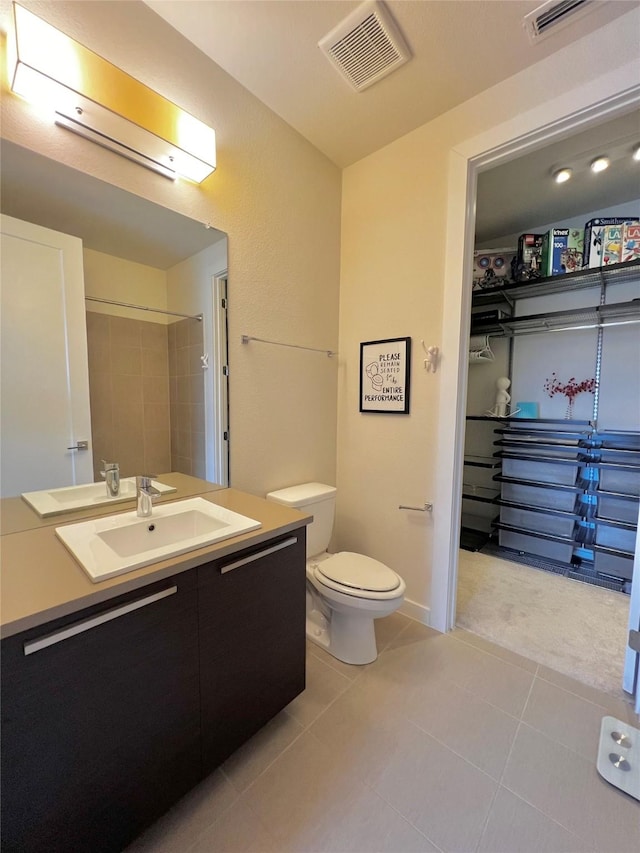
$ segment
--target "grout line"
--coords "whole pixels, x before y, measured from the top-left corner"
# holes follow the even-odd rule
[[[361,780],[362,785],[369,790],[386,805],[390,808],[405,822],[409,825],[432,845],[440,853],[447,853],[442,849],[428,835],[420,829],[410,820],[395,806],[389,802],[365,780]]]

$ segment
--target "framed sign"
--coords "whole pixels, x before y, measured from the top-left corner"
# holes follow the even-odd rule
[[[398,338],[360,343],[360,412],[409,414],[411,337]]]

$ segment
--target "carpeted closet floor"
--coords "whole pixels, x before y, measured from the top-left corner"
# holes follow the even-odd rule
[[[456,621],[458,626],[558,671],[613,695],[623,696],[621,684],[628,627],[629,596],[481,553],[461,550],[459,562]]]

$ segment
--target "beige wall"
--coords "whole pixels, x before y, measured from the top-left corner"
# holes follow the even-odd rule
[[[89,296],[166,310],[167,306],[167,275],[165,271],[92,250],[85,247],[83,251],[85,294]],[[139,320],[166,324],[170,321],[167,315],[152,313],[145,315],[135,309],[89,301],[86,306],[90,311]]]
[[[418,505],[433,500],[435,517],[439,507],[435,484],[442,456],[437,435],[440,418],[451,418],[451,413],[439,411],[441,372],[432,375],[424,370],[420,339],[428,345],[441,345],[444,337],[443,316],[450,158],[451,150],[503,123],[510,123],[514,139],[524,132],[517,116],[545,105],[550,98],[566,97],[566,116],[576,107],[569,93],[637,58],[638,9],[564,51],[487,91],[346,169],[343,174],[342,267],[340,299],[340,341],[341,361],[338,421],[338,521],[334,547],[362,551],[388,563],[407,580],[407,611],[428,622],[434,578],[448,571],[448,565],[432,565],[434,520],[427,513],[398,511],[399,503]],[[410,416],[358,414],[359,341],[411,335],[414,347]],[[622,75],[618,90],[627,89],[632,80]],[[539,128],[549,120],[540,108]],[[443,352],[443,361],[458,354]]]
[[[341,172],[290,127],[140,2],[24,1],[23,5],[215,128],[217,135],[218,170],[200,186],[170,181],[64,131],[4,91],[2,95],[1,132],[5,138],[229,233],[229,336],[231,415],[231,485],[257,494],[307,479],[335,482],[337,363],[321,355],[240,342],[241,333],[333,350],[338,348],[338,306]],[[11,3],[0,0],[0,12],[5,20]]]

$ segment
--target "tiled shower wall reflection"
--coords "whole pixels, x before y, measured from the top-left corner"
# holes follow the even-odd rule
[[[94,480],[100,480],[101,459],[119,462],[122,478],[145,473],[158,474],[175,471],[204,477],[204,385],[200,357],[202,353],[202,330],[199,321],[184,320],[170,325],[119,317],[88,311],[87,318],[90,392],[94,466]]]
[[[203,353],[203,337],[202,322],[192,319],[185,319],[169,324],[168,332],[171,443],[171,470],[205,478],[205,435],[204,380],[201,357]]]

